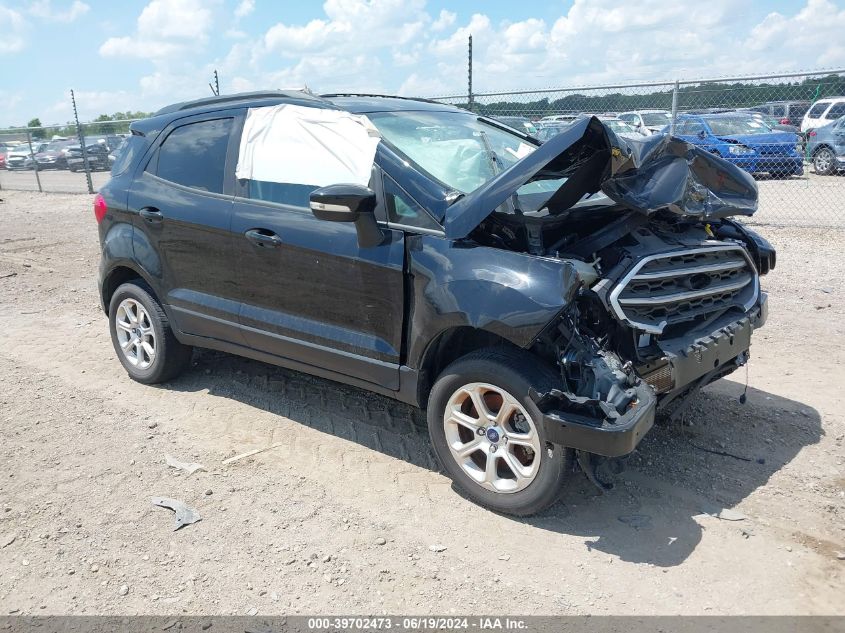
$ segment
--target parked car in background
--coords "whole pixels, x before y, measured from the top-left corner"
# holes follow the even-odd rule
[[[120,155],[120,153],[124,150],[128,143],[128,135],[121,138],[121,142],[114,147],[110,147],[110,152],[108,156],[109,166],[110,170],[112,168]]]
[[[537,122],[537,131],[535,138],[542,141],[546,141],[570,127],[577,119],[573,119],[570,121],[542,121]]]
[[[618,115],[618,118],[628,123],[638,131],[644,135],[651,135],[661,130],[671,123],[671,113],[664,110],[637,110],[622,113]]]
[[[803,100],[789,101],[770,101],[748,109],[758,112],[773,118],[783,125],[788,125],[800,129],[803,118],[810,106],[812,102]]]
[[[93,171],[110,169],[109,157],[109,149],[105,139],[100,137],[86,137],[84,140],[89,167]],[[69,170],[73,172],[84,170],[84,159],[81,147],[78,143],[68,147],[66,154],[66,161]]]
[[[747,114],[730,112],[719,114],[691,115],[680,115],[675,126],[675,135],[712,153],[726,159],[752,174],[767,173],[776,179],[803,174],[803,159],[798,135],[774,131],[757,118]]]
[[[845,115],[826,125],[808,132],[806,154],[810,157],[816,174],[829,175],[845,168]]]
[[[806,133],[811,129],[819,128],[845,115],[845,97],[841,96],[835,97],[827,97],[816,101],[805,114],[801,123],[801,131]]]
[[[33,167],[32,154],[28,144],[22,144],[6,152],[6,170],[19,170],[28,169]],[[39,145],[33,144],[33,150],[38,151],[44,144]]]
[[[539,122],[555,122],[570,123],[575,120],[581,116],[579,113],[569,113],[563,114],[548,115],[541,118]]]
[[[644,133],[618,117],[606,115],[601,115],[597,117],[600,120],[619,137],[628,139],[641,140],[650,133]]]
[[[768,307],[758,279],[775,265],[776,253],[766,240],[730,216],[750,216],[757,208],[757,186],[746,172],[693,146],[666,139],[668,152],[696,158],[680,170],[660,152],[618,161],[603,123],[584,117],[541,146],[530,137],[450,105],[403,98],[280,92],[218,96],[166,107],[151,118],[132,123],[134,133],[93,203],[100,241],[99,294],[117,359],[131,378],[146,385],[168,381],[191,367],[192,347],[213,348],[329,378],[425,408],[433,450],[455,485],[474,501],[497,512],[528,516],[555,503],[575,463],[603,490],[596,468],[606,458],[630,454],[653,425],[658,404],[671,402],[683,408],[688,396],[748,363],[752,333],[766,322]],[[721,198],[717,209],[700,204],[699,196]],[[134,398],[156,397],[139,389]]]
[[[527,117],[515,116],[497,116],[491,118],[519,131],[530,135],[536,137],[537,129],[535,125]]]
[[[79,142],[71,140],[53,140],[43,146],[34,156],[40,170],[49,169],[67,169],[67,153],[70,147]]]
[[[6,169],[6,150],[4,149],[0,149],[0,169]]]

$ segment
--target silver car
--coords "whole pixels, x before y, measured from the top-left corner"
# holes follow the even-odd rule
[[[845,169],[845,115],[822,127],[809,131],[807,139],[807,155],[810,156],[816,173],[826,175],[832,174],[839,170]]]

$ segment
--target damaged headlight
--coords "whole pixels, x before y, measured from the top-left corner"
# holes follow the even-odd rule
[[[729,153],[732,155],[746,155],[753,154],[754,150],[748,147],[741,145],[729,145]]]

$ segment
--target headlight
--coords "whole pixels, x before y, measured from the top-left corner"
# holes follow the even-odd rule
[[[799,142],[795,147],[795,151],[797,154],[801,154],[803,150],[802,146]]]
[[[729,153],[733,155],[744,155],[753,154],[754,150],[745,146],[739,145],[729,145]]]

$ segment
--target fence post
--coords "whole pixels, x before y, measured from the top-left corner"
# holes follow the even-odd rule
[[[29,130],[27,130],[27,140],[30,151],[30,155],[33,162],[33,166],[35,173],[38,185],[39,192],[43,193],[38,167],[37,161],[35,158],[35,154],[33,150],[31,139],[31,134]]]
[[[468,109],[472,112],[474,107],[473,100],[473,95],[472,82],[473,76],[472,61],[472,35],[469,35],[468,42]]]
[[[90,169],[90,165],[88,160],[86,147],[82,130],[79,120],[78,115],[74,92],[75,91],[71,90],[72,103],[77,131],[77,134],[80,145],[87,182],[88,191],[89,195],[94,193]]]
[[[677,115],[678,98],[679,86],[679,80],[676,79],[675,83],[673,87],[672,96],[672,107],[670,127],[670,135],[674,135]]]

